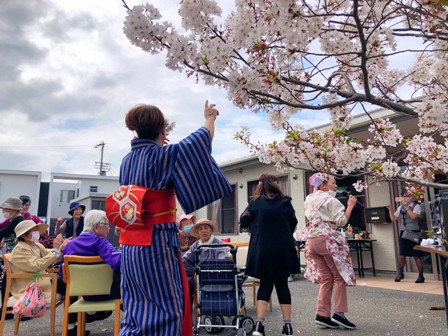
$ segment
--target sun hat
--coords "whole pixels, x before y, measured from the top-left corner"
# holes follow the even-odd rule
[[[22,221],[16,226],[14,230],[17,238],[23,235],[35,227],[38,227],[40,235],[41,234],[43,234],[48,228],[48,224],[44,223],[40,224],[38,224],[31,220],[25,220],[23,221]]]
[[[70,204],[70,208],[69,209],[68,214],[72,216],[75,209],[76,210],[77,208],[81,208],[83,213],[84,213],[86,207],[85,206],[80,204],[79,202],[74,202]]]
[[[194,223],[196,218],[195,217],[194,215],[188,214],[182,214],[180,217],[179,215],[178,222],[180,228],[181,221],[185,219],[192,219],[193,223]]]
[[[200,219],[193,225],[189,231],[189,234],[197,238],[199,238],[199,235],[197,231],[199,226],[204,224],[209,226],[212,230],[212,233],[214,233],[216,229],[217,226],[215,222],[211,220],[207,219]]]
[[[19,198],[9,197],[1,204],[0,203],[0,208],[2,208],[14,210],[22,210],[22,202]]]

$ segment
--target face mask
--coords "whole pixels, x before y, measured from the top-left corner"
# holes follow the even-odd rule
[[[330,196],[335,197],[337,193],[337,192],[333,190],[329,190],[328,193]]]
[[[31,231],[31,238],[28,239],[32,241],[35,242],[39,241],[40,235],[41,234],[37,231],[33,231],[32,233]]]
[[[7,212],[3,212],[3,217],[6,219],[12,219],[12,217],[13,217],[11,213]]]

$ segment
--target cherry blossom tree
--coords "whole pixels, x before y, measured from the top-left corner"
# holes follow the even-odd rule
[[[225,18],[217,0],[185,0],[180,2],[178,14],[181,18],[181,28],[163,20],[158,9],[151,4],[130,7],[123,1],[127,14],[124,24],[124,33],[133,44],[152,54],[166,53],[166,66],[226,90],[228,98],[238,107],[268,114],[273,129],[286,131],[284,139],[270,144],[250,141],[250,129],[244,128],[236,133],[234,137],[247,144],[263,163],[274,163],[278,169],[299,168],[305,164],[312,169],[337,175],[370,175],[377,181],[398,179],[430,185],[437,174],[448,174],[447,124],[448,120],[448,24],[445,3],[440,0],[236,0],[233,10]],[[383,108],[418,120],[419,133],[405,139],[395,124],[388,118],[371,120],[370,137],[366,142],[349,136],[354,112],[367,113],[375,108]],[[330,131],[307,130],[301,125],[290,122],[291,118],[313,110],[327,110],[333,127]]]

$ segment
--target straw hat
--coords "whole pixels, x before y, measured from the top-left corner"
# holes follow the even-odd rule
[[[216,224],[214,221],[206,219],[200,219],[193,225],[189,231],[189,234],[197,238],[199,238],[199,235],[197,231],[199,226],[204,224],[209,226],[212,230],[212,232],[213,234],[216,230],[217,225]]]
[[[26,220],[22,221],[16,226],[14,230],[17,238],[23,235],[35,227],[38,227],[40,235],[41,234],[43,234],[48,228],[48,224],[44,223],[40,224],[36,224],[34,221],[30,220]]]
[[[0,203],[0,208],[2,208],[14,210],[22,210],[22,202],[19,198],[9,197],[1,204]]]

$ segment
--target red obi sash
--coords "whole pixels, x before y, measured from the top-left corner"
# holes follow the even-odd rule
[[[175,191],[166,189],[160,190],[154,190],[134,185],[124,185],[106,198],[105,210],[108,218],[112,224],[121,228],[119,243],[121,244],[139,246],[151,246],[153,229],[154,225],[176,221],[176,202]]]

